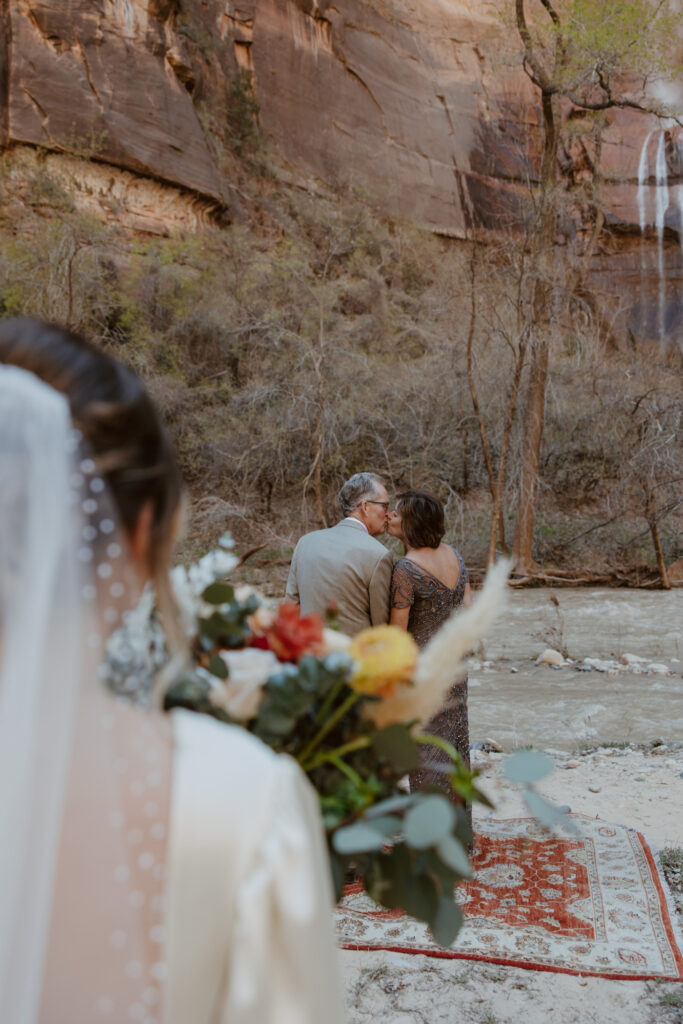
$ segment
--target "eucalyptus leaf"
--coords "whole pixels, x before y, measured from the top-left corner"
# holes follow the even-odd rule
[[[416,803],[416,797],[412,794],[410,795],[399,795],[388,798],[376,804],[367,810],[366,818],[370,819],[375,816],[390,814],[397,811],[402,811]]]
[[[215,640],[227,636],[228,632],[232,628],[225,618],[219,612],[215,612],[208,618],[199,620],[199,627],[201,634]]]
[[[458,839],[451,835],[447,835],[437,843],[436,850],[443,861],[455,872],[462,878],[470,878],[472,874],[471,867],[467,854],[463,846]]]
[[[567,816],[566,812],[548,801],[534,790],[530,789],[524,792],[524,800],[530,812],[539,822],[549,828],[558,825],[567,831],[577,836],[581,836],[581,831],[573,820]]]
[[[230,604],[234,599],[234,588],[227,583],[216,582],[206,587],[201,596],[206,603],[213,605]]]
[[[505,761],[504,770],[505,775],[509,780],[522,784],[535,782],[548,775],[554,768],[553,761],[545,755],[535,750],[520,750],[510,755]]]
[[[228,669],[224,660],[218,654],[211,657],[208,666],[208,671],[213,675],[220,679],[225,680],[228,676]]]
[[[523,793],[525,803],[532,814],[541,824],[550,827],[565,820],[565,813],[548,801],[534,790],[528,790]]]
[[[381,833],[364,822],[357,822],[349,826],[339,829],[333,834],[332,843],[336,853],[349,855],[381,850],[385,840]]]
[[[402,827],[402,819],[392,815],[384,815],[367,819],[367,824],[385,837],[390,837],[398,835],[401,831]]]
[[[439,895],[435,883],[427,874],[416,875],[411,879],[405,878],[403,883],[402,900],[401,905],[407,914],[425,922],[432,926],[436,919],[439,906]]]
[[[404,823],[404,833],[406,842],[413,848],[419,850],[426,849],[437,843],[452,831],[455,820],[455,813],[453,807],[446,798],[435,794],[424,798],[407,813]]]
[[[451,898],[447,896],[442,896],[439,902],[437,913],[430,930],[435,940],[443,947],[450,947],[457,936],[463,924],[463,912],[459,905]]]
[[[281,737],[290,733],[296,724],[296,719],[285,712],[275,708],[270,707],[265,710],[262,706],[259,710],[255,732],[258,736],[271,735]]]
[[[373,747],[380,757],[389,762],[397,772],[405,773],[417,768],[419,761],[419,750],[418,746],[411,736],[408,728],[399,724],[395,724],[378,731],[373,737],[372,742]]]

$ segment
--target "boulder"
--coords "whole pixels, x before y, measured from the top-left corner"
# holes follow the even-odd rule
[[[565,659],[561,653],[553,649],[548,648],[537,658],[535,664],[537,665],[544,664],[553,667],[564,667],[567,663]]]

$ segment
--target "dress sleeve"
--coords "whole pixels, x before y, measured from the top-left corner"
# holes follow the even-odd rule
[[[338,1024],[345,1023],[338,953],[333,939],[332,924],[333,893],[317,797],[298,766],[283,755],[273,796],[271,823],[253,867],[239,887],[229,977],[220,1024]]]
[[[409,571],[404,564],[404,560],[402,559],[395,564],[393,572],[391,586],[391,607],[399,609],[403,609],[411,607],[414,602],[414,595],[413,580]]]

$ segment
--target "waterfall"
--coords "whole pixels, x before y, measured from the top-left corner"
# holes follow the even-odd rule
[[[637,198],[639,213],[639,220],[641,236],[644,232],[646,224],[646,210],[647,184],[649,177],[649,170],[648,149],[650,140],[654,132],[650,131],[646,137],[641,151],[638,168],[638,187]]]
[[[666,134],[663,129],[660,134],[657,147],[655,168],[656,180],[656,227],[658,240],[660,272],[663,269],[663,245],[664,219],[669,203],[669,194],[666,155]]]
[[[665,219],[670,199],[666,150],[666,129],[659,129],[655,158],[655,168],[654,225],[656,230],[657,240],[658,291],[657,302],[657,326],[660,343],[665,341],[666,299],[666,282],[664,260],[664,237]],[[647,205],[649,190],[650,171],[649,148],[650,141],[656,130],[649,132],[644,141],[639,158],[637,202],[641,235],[641,282],[645,280],[646,269],[646,251],[644,243],[645,228],[652,222],[648,217]],[[679,240],[683,252],[683,185],[679,185],[674,194],[680,216],[680,225]]]

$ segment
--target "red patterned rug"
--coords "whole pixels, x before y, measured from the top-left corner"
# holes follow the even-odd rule
[[[634,830],[573,814],[582,838],[559,838],[540,831],[532,819],[487,820],[478,822],[472,880],[461,888],[460,900],[465,910],[465,924],[452,948],[444,949],[433,942],[425,925],[398,912],[386,911],[370,900],[359,885],[349,887],[337,910],[338,940],[343,949],[386,950],[448,958],[473,959],[539,970],[637,980],[656,978],[683,980],[682,942],[666,884],[645,838]]]

